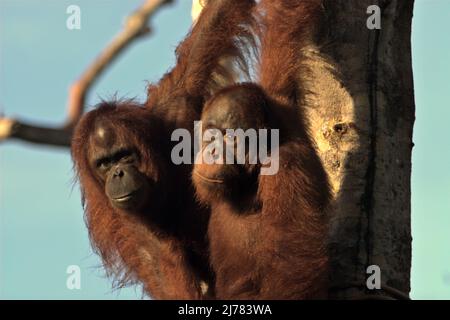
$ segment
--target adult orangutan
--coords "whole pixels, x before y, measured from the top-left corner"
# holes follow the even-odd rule
[[[202,283],[213,289],[214,275],[209,268],[206,232],[208,217],[207,210],[196,203],[190,177],[192,166],[188,165],[175,166],[170,157],[172,147],[171,134],[177,127],[192,130],[194,120],[199,119],[205,100],[232,77],[222,65],[225,60],[245,68],[243,54],[247,41],[251,41],[253,20],[252,11],[256,2],[252,0],[210,0],[190,33],[177,49],[177,65],[157,83],[149,87],[148,100],[144,107],[130,101],[105,102],[84,116],[76,128],[72,144],[72,153],[83,196],[86,219],[92,245],[100,255],[109,274],[118,279],[120,285],[131,283],[142,283],[146,292],[155,299],[192,299],[209,298],[213,296],[211,289],[206,295]]]

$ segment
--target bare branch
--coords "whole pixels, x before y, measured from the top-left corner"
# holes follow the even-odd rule
[[[173,2],[173,0],[146,0],[142,5],[127,18],[124,28],[100,54],[72,86],[69,91],[68,104],[68,114],[66,122],[63,126],[53,128],[37,125],[26,124],[21,121],[13,119],[0,117],[0,141],[12,138],[16,138],[30,142],[66,147],[70,145],[70,140],[73,128],[81,117],[84,111],[86,97],[89,90],[105,69],[135,40],[141,36],[150,34],[150,29],[148,25],[149,18],[165,5]]]
[[[53,128],[37,126],[29,124],[8,118],[0,118],[0,141],[10,138],[14,138],[34,143],[50,145],[62,147],[69,147],[70,145],[73,128],[68,127],[66,128]]]
[[[128,17],[124,28],[105,49],[91,65],[72,86],[69,93],[68,108],[68,117],[67,126],[73,126],[79,119],[83,113],[84,109],[85,101],[89,89],[102,73],[109,64],[134,40],[140,36],[150,34],[150,29],[147,24],[149,17],[156,12],[159,8],[168,3],[172,2],[172,0],[147,0],[143,5]]]

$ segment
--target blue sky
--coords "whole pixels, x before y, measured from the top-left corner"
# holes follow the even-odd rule
[[[83,219],[78,186],[73,187],[72,164],[67,150],[48,147],[38,147],[20,142],[10,141],[0,145],[0,299],[132,299],[141,297],[139,288],[128,288],[112,292],[110,281],[104,278],[98,258],[91,252]],[[0,109],[5,114],[39,122],[57,125],[64,120],[68,87],[120,28],[124,17],[140,4],[140,0],[121,1],[117,0],[75,1],[0,0]],[[450,147],[448,129],[450,86],[450,42],[448,38],[450,15],[450,0],[417,0],[414,18],[413,46],[417,117],[414,134],[412,216],[413,230],[412,298],[431,298],[450,299],[450,232]],[[190,27],[190,0],[178,0],[175,5],[163,9],[152,21],[153,35],[136,43],[109,68],[92,91],[87,103],[92,106],[102,97],[109,97],[116,93],[121,96],[144,98],[146,81],[157,81],[174,63],[174,49]],[[66,27],[66,7],[75,3],[81,7],[81,30],[69,31]],[[81,290],[67,290],[66,285],[66,267],[78,264],[81,268]]]

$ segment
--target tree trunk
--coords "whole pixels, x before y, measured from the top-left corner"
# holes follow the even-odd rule
[[[398,298],[389,288],[397,289],[409,295],[411,258],[410,191],[412,136],[415,107],[414,102],[411,57],[411,26],[413,7],[413,0],[325,0],[326,16],[321,26],[320,39],[308,52],[308,72],[304,75],[309,83],[306,89],[307,108],[306,112],[310,120],[311,129],[334,190],[334,203],[331,214],[330,247],[332,266],[330,294],[332,298],[354,298],[371,293]],[[366,286],[367,275],[366,268],[371,265],[380,266],[382,289],[369,292]],[[366,25],[366,20],[372,15],[367,13],[368,7],[375,4],[381,9],[381,29],[370,30]]]

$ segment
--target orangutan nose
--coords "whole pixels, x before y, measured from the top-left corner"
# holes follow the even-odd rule
[[[116,178],[116,177],[121,178],[124,176],[124,172],[123,169],[119,168],[116,168],[113,174],[113,177]]]

